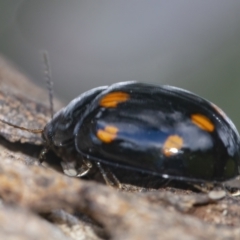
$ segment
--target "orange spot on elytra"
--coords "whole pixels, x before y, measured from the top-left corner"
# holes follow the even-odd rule
[[[121,92],[114,92],[110,93],[104,96],[100,101],[100,106],[108,108],[111,107],[109,108],[113,107],[116,107],[119,103],[127,101],[130,97],[131,96],[127,93]]]
[[[210,119],[205,116],[201,114],[194,114],[190,116],[192,117],[191,118],[192,122],[200,128],[206,131],[211,132],[214,130],[214,125],[211,121]]]
[[[116,137],[117,136],[118,128],[114,126],[109,126],[111,125],[107,126],[103,129],[98,130],[97,133],[97,137],[102,141],[106,143],[109,143],[113,141]]]
[[[163,150],[162,148],[163,154],[167,157],[169,157],[178,153],[178,151],[182,148],[183,144],[183,140],[180,136],[176,135],[170,135],[166,140],[163,146]]]

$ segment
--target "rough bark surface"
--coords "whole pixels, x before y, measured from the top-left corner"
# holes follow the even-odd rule
[[[22,240],[43,239],[90,239],[94,240],[101,239],[135,240],[160,239],[240,239],[240,201],[238,197],[231,197],[220,192],[214,194],[194,192],[186,188],[181,190],[176,188],[164,187],[152,189],[146,189],[142,187],[126,186],[125,191],[120,191],[94,181],[67,177],[50,166],[44,167],[39,165],[37,159],[40,150],[41,138],[36,138],[1,124],[0,129],[0,196],[1,200],[0,223],[0,239],[18,239]],[[47,105],[43,104],[39,88],[28,82],[24,76],[12,69],[1,60],[0,65],[0,117],[15,124],[22,124],[26,127],[43,128],[50,115]],[[33,96],[27,95],[29,90]],[[11,81],[8,80],[11,75]]]

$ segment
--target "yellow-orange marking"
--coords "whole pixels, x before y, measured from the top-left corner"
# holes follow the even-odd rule
[[[192,122],[200,128],[206,131],[211,132],[214,130],[214,125],[211,121],[210,119],[205,116],[201,114],[194,114],[190,116],[192,117],[191,118]]]
[[[167,157],[169,157],[178,153],[178,151],[182,148],[184,140],[183,142],[183,140],[180,136],[176,135],[170,135],[166,140],[163,146],[163,150],[162,148],[163,154]]]
[[[131,96],[127,93],[121,92],[114,92],[110,93],[104,96],[100,101],[100,106],[108,108],[115,107],[120,103],[123,102],[127,101],[130,97]]]
[[[98,130],[97,133],[97,137],[102,141],[106,143],[110,143],[111,142],[116,138],[118,130],[118,128],[114,126],[108,125],[110,126],[107,126],[103,129]]]

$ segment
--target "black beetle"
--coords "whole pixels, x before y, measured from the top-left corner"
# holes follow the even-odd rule
[[[61,164],[65,173],[71,176],[82,176],[88,173],[93,165],[99,164],[125,169],[129,169],[166,178],[173,178],[182,180],[205,181],[211,181],[215,182],[227,180],[239,175],[240,147],[240,140],[238,132],[230,119],[214,104],[188,91],[179,88],[168,86],[160,86],[132,81],[116,83],[110,86],[97,87],[82,94],[54,115],[53,119],[46,125],[42,133],[43,139],[46,147],[52,149],[62,160]],[[46,151],[42,151],[42,156]]]

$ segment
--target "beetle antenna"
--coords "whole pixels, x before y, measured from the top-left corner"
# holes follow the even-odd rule
[[[51,114],[51,118],[53,118],[54,111],[53,100],[53,83],[51,75],[51,70],[49,58],[48,52],[45,49],[43,52],[43,57],[45,69],[44,72],[45,77],[48,90],[49,96],[50,108]]]
[[[2,121],[3,123],[15,128],[30,132],[35,134],[42,133],[43,131],[43,129],[31,129],[22,127],[8,122],[2,119],[0,119],[1,123]]]
[[[51,71],[49,59],[48,53],[47,51],[43,51],[43,58],[44,62],[45,70],[44,72],[46,81],[49,94],[50,108],[51,114],[51,118],[53,118],[53,111],[54,113],[53,104],[53,82],[51,76]],[[21,129],[21,130],[30,132],[35,134],[42,133],[43,131],[43,129],[32,129],[19,126],[11,123],[2,119],[0,119],[0,123],[1,122],[10,126],[14,128]]]
[[[51,114],[51,118],[53,118],[53,111],[54,113],[53,104],[53,82],[51,76],[51,71],[49,59],[48,52],[44,50],[43,53],[43,57],[45,69],[44,73],[48,90],[49,94],[50,108]],[[19,126],[11,123],[2,119],[0,119],[0,123],[1,122],[10,126],[14,128],[21,129],[21,130],[30,132],[35,134],[42,133],[43,131],[43,129],[32,129]]]

